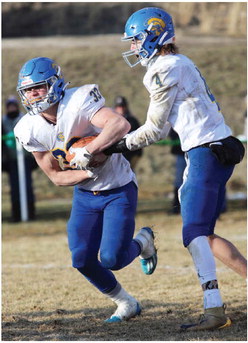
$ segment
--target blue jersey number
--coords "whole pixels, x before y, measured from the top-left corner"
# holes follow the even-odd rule
[[[64,164],[68,165],[70,163],[65,160],[66,154],[66,152],[76,141],[80,139],[80,137],[72,137],[66,144],[65,149],[62,149],[58,148],[51,151],[51,152],[53,156],[56,160],[62,159]]]
[[[157,73],[155,75],[155,82],[158,86],[159,84],[159,87],[162,87],[162,83]]]
[[[220,111],[220,109],[219,105],[214,96],[211,92],[210,89],[207,84],[205,79],[202,75],[200,71],[197,67],[195,67],[204,83],[206,90],[207,93],[209,97],[212,102],[216,103],[217,106],[219,111]]]
[[[58,160],[60,158],[66,159],[65,158],[66,154],[65,150],[60,149],[56,149],[52,151],[52,154],[54,158]]]
[[[98,102],[102,97],[98,89],[95,87],[90,93],[91,96],[93,96],[95,102]]]

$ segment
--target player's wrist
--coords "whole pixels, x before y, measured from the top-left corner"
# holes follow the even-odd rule
[[[92,157],[95,151],[93,150],[95,150],[93,146],[92,145],[91,143],[90,145],[88,145],[84,147],[87,154],[91,156]]]

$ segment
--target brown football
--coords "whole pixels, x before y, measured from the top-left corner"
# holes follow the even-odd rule
[[[73,143],[71,147],[76,148],[81,148],[87,145],[98,136],[96,135],[92,136],[89,136],[78,139],[75,143]],[[108,157],[104,154],[102,153],[98,153],[100,154],[96,154],[92,160],[89,165],[89,167],[98,167],[105,162]],[[70,154],[69,150],[67,150],[66,155],[66,160],[69,162],[74,158],[75,154]]]

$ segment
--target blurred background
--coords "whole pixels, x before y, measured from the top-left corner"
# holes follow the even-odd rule
[[[186,28],[194,26],[200,34],[204,34],[208,33],[216,35],[217,33],[234,36],[246,36],[246,3],[238,2],[224,3],[218,2],[214,3],[208,2],[167,2],[134,2],[130,3],[120,2],[42,2],[2,2],[3,18],[3,25],[2,29],[3,37],[27,37],[59,35],[80,35],[105,34],[122,33],[126,20],[134,11],[147,6],[161,7],[168,11],[173,17],[174,23],[177,29]]]
[[[6,99],[11,95],[17,96],[16,89],[18,73],[24,62],[31,58],[45,56],[54,59],[62,68],[66,80],[71,82],[72,87],[90,83],[98,83],[107,105],[113,107],[116,96],[124,96],[128,102],[130,112],[137,118],[140,124],[144,123],[149,102],[149,96],[142,82],[145,69],[140,66],[132,69],[127,66],[121,55],[126,47],[120,42],[127,18],[135,11],[143,7],[154,6],[163,8],[171,14],[174,20],[177,44],[181,52],[191,58],[201,71],[220,106],[227,123],[232,129],[235,136],[241,135],[246,140],[246,127],[247,43],[246,39],[247,5],[243,2],[144,2],[99,2],[95,3],[75,2],[2,2],[2,113],[6,112]],[[161,145],[155,145],[145,148],[134,169],[139,183],[139,210],[168,210],[173,197],[175,169],[175,157],[171,152],[171,146],[168,141]],[[50,211],[54,212],[69,211],[72,188],[61,188],[54,186],[37,167],[33,172],[33,186],[38,217]],[[246,206],[246,156],[244,161],[236,167],[234,174],[228,184],[227,197],[230,203],[235,200],[235,206]],[[3,220],[11,219],[10,204],[10,186],[8,180],[8,173],[3,172],[2,193]],[[20,105],[20,111],[24,110]]]

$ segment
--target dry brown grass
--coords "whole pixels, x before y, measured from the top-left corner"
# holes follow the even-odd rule
[[[188,253],[181,243],[181,220],[179,216],[168,216],[163,213],[137,214],[137,227],[152,225],[157,233],[157,241],[159,261],[156,272],[150,276],[143,275],[137,259],[129,266],[115,274],[124,287],[142,303],[143,311],[141,316],[119,325],[107,325],[103,322],[114,310],[114,305],[87,282],[77,271],[70,267],[70,255],[68,250],[65,229],[66,221],[49,215],[37,222],[16,225],[3,223],[2,309],[3,321],[2,340],[7,341],[74,341],[84,340],[129,341],[190,341],[194,340],[223,341],[246,341],[246,282],[240,277],[217,261],[217,270],[222,297],[228,306],[228,313],[234,322],[231,327],[221,331],[190,333],[181,333],[178,326],[187,319],[196,319],[202,310],[202,293]],[[230,240],[238,246],[242,253],[246,255],[246,210],[228,212],[218,221],[216,232]]]

